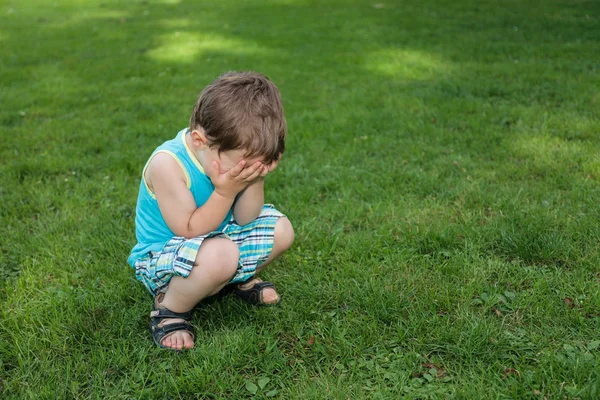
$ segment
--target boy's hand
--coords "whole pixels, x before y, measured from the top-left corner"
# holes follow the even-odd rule
[[[265,178],[268,174],[269,173],[275,170],[278,164],[279,160],[277,160],[272,162],[272,163],[268,165],[262,164],[262,169],[260,175],[251,182],[250,185],[252,185],[256,183],[263,182]]]
[[[224,173],[219,173],[219,165],[217,161],[213,162],[210,177],[212,182],[215,187],[215,191],[222,196],[228,198],[232,198],[261,176],[264,172],[263,164],[259,162],[247,167],[245,160],[241,160],[236,166]]]
[[[278,159],[274,161],[270,164],[267,166],[268,172],[271,172],[275,170],[278,165],[280,158],[278,158]]]
[[[273,171],[274,171],[278,164],[279,160],[275,160],[277,161],[273,161],[270,165],[261,164],[260,173],[250,184],[252,184],[263,181],[267,174]]]

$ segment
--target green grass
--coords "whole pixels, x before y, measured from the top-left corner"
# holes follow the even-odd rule
[[[389,398],[594,399],[600,398],[600,4],[592,0],[506,1],[237,1],[59,1],[3,0],[0,6],[0,397],[9,399],[68,398],[247,398]],[[296,246],[264,275],[279,287],[285,301],[278,308],[254,309],[228,297],[208,300],[196,310],[197,348],[182,355],[159,350],[152,344],[147,326],[151,300],[125,261],[134,240],[133,216],[141,168],[153,149],[185,126],[199,90],[227,70],[259,70],[274,80],[282,92],[289,126],[288,150],[279,169],[267,182],[267,199],[288,215],[296,230]]]

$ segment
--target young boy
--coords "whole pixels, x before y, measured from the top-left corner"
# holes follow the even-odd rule
[[[151,314],[150,327],[153,339],[158,346],[179,350],[194,347],[194,335],[190,322],[192,309],[200,300],[217,293],[229,283],[237,296],[251,303],[261,305],[278,303],[280,298],[272,284],[256,278],[256,274],[290,247],[294,239],[293,229],[287,218],[270,205],[264,205],[264,178],[275,169],[284,150],[287,127],[280,95],[276,86],[260,73],[226,73],[206,87],[200,94],[192,113],[189,127],[179,132],[175,138],[166,142],[155,150],[143,170],[136,210],[136,243],[127,261],[136,269],[136,276],[154,296],[154,309]]]

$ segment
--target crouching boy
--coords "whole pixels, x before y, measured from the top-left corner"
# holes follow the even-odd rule
[[[190,322],[192,309],[199,301],[220,291],[227,285],[242,299],[254,304],[267,305],[279,303],[280,297],[273,284],[256,279],[256,274],[290,247],[294,239],[294,232],[289,220],[272,206],[264,204],[264,178],[275,169],[284,150],[287,128],[280,94],[275,85],[260,73],[226,73],[206,87],[200,94],[192,112],[189,127],[180,131],[175,138],[164,143],[154,151],[143,170],[137,203],[135,220],[137,242],[128,259],[129,264],[135,268],[136,276],[154,296],[154,309],[151,314],[150,329],[154,341],[159,346],[178,350],[194,347],[194,334]]]

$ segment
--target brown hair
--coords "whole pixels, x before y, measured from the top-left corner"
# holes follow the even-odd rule
[[[219,152],[241,149],[246,151],[246,157],[264,157],[264,162],[268,164],[278,159],[285,149],[285,140],[287,132],[287,125],[284,115],[281,97],[277,87],[264,75],[254,72],[229,72],[222,75],[203,89],[194,107],[190,120],[190,130],[202,128],[209,141],[209,146],[217,148]]]

